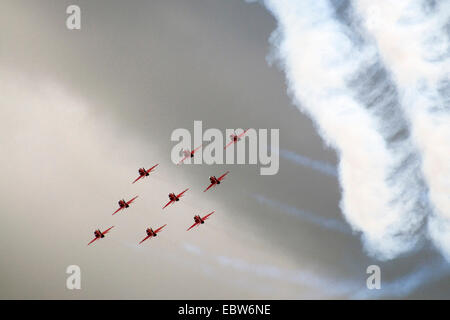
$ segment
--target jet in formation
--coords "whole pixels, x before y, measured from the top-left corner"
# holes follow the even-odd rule
[[[216,176],[211,176],[209,177],[210,181],[210,185],[203,191],[205,192],[211,188],[212,187],[217,185],[221,183],[221,182],[229,172],[230,171],[226,171],[225,173],[218,178],[214,177]]]
[[[171,204],[175,202],[180,200],[184,193],[190,189],[188,188],[184,190],[184,191],[177,195],[174,194],[176,193],[169,193],[168,198],[169,196],[170,201],[163,207],[163,209],[170,205]]]
[[[94,233],[95,238],[88,243],[88,245],[89,245],[95,241],[97,240],[105,237],[105,233],[106,234],[115,226],[113,226],[111,227],[106,230],[102,232],[101,233],[100,229],[95,230]]]
[[[241,140],[241,139],[249,129],[247,129],[242,132],[242,133],[238,135],[234,134],[231,134],[230,137],[231,141],[223,148],[225,149],[231,145],[236,143]]]
[[[113,215],[122,210],[128,208],[133,201],[137,198],[139,197],[137,196],[135,196],[135,197],[126,202],[124,199],[118,201],[119,207],[112,215]]]
[[[159,228],[155,230],[154,230],[151,228],[147,228],[146,230],[147,236],[138,244],[140,244],[146,240],[153,237],[156,237],[157,235],[167,224],[165,224]]]
[[[204,224],[205,220],[209,218],[215,211],[212,211],[212,212],[208,214],[203,217],[200,217],[200,215],[195,215],[194,218],[194,224],[186,230],[188,231],[195,227],[201,225],[199,224]]]
[[[139,176],[138,178],[137,178],[132,182],[133,184],[142,178],[149,176],[150,173],[155,169],[158,164],[154,165],[154,166],[147,170],[145,168],[141,168],[138,170]]]
[[[178,165],[182,163],[187,159],[189,158],[193,158],[195,153],[203,146],[201,144],[200,146],[191,151],[187,150],[183,150],[184,157],[179,161]]]

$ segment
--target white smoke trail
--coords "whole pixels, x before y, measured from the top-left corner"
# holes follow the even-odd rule
[[[286,270],[270,264],[262,264],[250,263],[244,260],[228,256],[215,256],[218,263],[228,268],[232,268],[240,272],[245,272],[266,278],[271,278],[288,282],[293,284],[310,287],[321,291],[326,296],[344,296],[350,294],[363,286],[353,281],[337,281],[328,277],[320,276],[308,270]]]
[[[323,174],[335,177],[339,176],[338,175],[337,170],[333,165],[320,161],[311,159],[307,157],[288,150],[281,149],[279,153],[280,156],[302,166],[310,168]]]
[[[278,27],[270,39],[276,49],[276,55],[286,74],[289,91],[296,105],[314,119],[319,132],[328,144],[337,150],[340,157],[339,173],[342,190],[341,208],[347,220],[355,230],[361,231],[364,244],[368,253],[380,259],[390,259],[415,248],[421,238],[423,222],[428,209],[423,201],[423,194],[427,191],[420,174],[420,162],[409,136],[408,125],[398,107],[397,94],[388,75],[380,63],[375,46],[364,43],[358,32],[338,20],[335,9],[327,0],[264,0],[264,4],[277,19]]]
[[[282,211],[316,225],[322,228],[332,231],[339,232],[345,234],[352,234],[352,232],[348,226],[344,223],[338,220],[323,217],[313,213],[293,207],[283,203],[270,199],[258,194],[254,194],[253,196],[259,203],[271,206],[271,207],[282,210]]]
[[[352,297],[352,299],[361,299],[398,298],[402,298],[415,292],[423,286],[447,277],[450,273],[448,266],[448,263],[441,258],[441,259],[426,263],[416,268],[411,272],[397,279],[387,282],[383,282],[380,290],[371,290],[363,289],[355,293]]]
[[[354,3],[357,12],[368,21],[372,22],[365,27],[371,32],[383,59],[393,74],[401,94],[402,107],[410,122],[412,135],[421,152],[422,158],[422,170],[429,188],[429,198],[434,210],[428,220],[428,229],[435,244],[450,262],[450,23],[450,1],[425,1],[421,0],[377,1],[362,0]]]
[[[420,288],[433,282],[444,278],[450,274],[447,263],[441,259],[437,259],[417,267],[411,271],[398,278],[387,281],[382,281],[382,285],[380,290],[369,290],[366,286],[364,279],[336,279],[326,275],[320,275],[305,269],[287,269],[271,264],[264,264],[252,263],[248,261],[231,256],[219,255],[208,252],[195,245],[188,243],[181,246],[187,252],[196,256],[203,256],[209,258],[210,262],[215,262],[227,268],[231,268],[239,272],[251,274],[263,278],[270,279],[274,279],[302,286],[306,286],[318,290],[326,297],[348,297],[351,299],[366,299],[401,298],[415,293]]]

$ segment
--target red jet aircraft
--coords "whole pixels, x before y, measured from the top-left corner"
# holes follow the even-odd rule
[[[138,170],[139,174],[139,177],[131,183],[133,183],[133,184],[139,180],[144,177],[149,176],[149,175],[158,164],[154,165],[154,166],[147,170],[145,168],[141,168]]]
[[[112,215],[113,215],[122,210],[123,209],[128,208],[131,203],[137,198],[139,197],[137,196],[136,196],[130,200],[127,202],[126,203],[124,199],[118,201],[119,207]]]
[[[94,232],[95,238],[88,243],[88,245],[89,245],[95,241],[101,238],[104,238],[106,233],[107,233],[115,226],[113,226],[109,228],[103,232],[100,231],[100,229],[95,230]]]
[[[140,244],[146,240],[152,237],[156,237],[157,235],[167,224],[165,224],[159,228],[155,230],[154,230],[151,228],[147,228],[146,230],[147,236],[138,244]]]
[[[201,144],[200,146],[191,151],[187,150],[183,150],[183,154],[185,155],[183,159],[179,161],[178,165],[182,163],[188,158],[193,158],[196,151],[198,151],[202,146]]]
[[[189,189],[190,188],[184,190],[184,191],[177,195],[174,194],[176,193],[169,193],[169,195],[168,195],[170,200],[163,208],[163,209],[165,208],[169,205],[175,202],[175,201],[179,201],[179,198],[182,197],[182,196],[185,192],[189,190]]]
[[[188,229],[186,230],[188,231],[194,227],[204,223],[205,220],[209,218],[208,217],[214,213],[216,211],[214,211],[203,217],[203,218],[198,215],[194,216],[194,219],[195,223]]]
[[[232,134],[230,135],[231,141],[223,148],[225,149],[231,145],[235,143],[236,143],[241,140],[241,137],[245,135],[245,133],[250,129],[247,129],[243,131],[240,135]]]
[[[215,176],[211,176],[209,177],[211,184],[203,191],[205,192],[211,188],[212,187],[216,185],[221,183],[221,182],[229,172],[230,171],[226,171],[223,175],[218,178],[216,178]]]

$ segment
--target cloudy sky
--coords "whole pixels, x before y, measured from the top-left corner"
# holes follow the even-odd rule
[[[450,213],[449,98],[449,6],[447,1],[398,1],[398,8],[381,1],[375,8],[366,1],[275,1],[247,2],[242,0],[62,1],[5,1],[0,12],[0,125],[2,218],[0,238],[0,298],[5,299],[171,299],[279,299],[450,298]],[[194,120],[202,120],[204,130],[237,128],[280,129],[279,174],[260,176],[260,165],[174,165],[171,159],[171,132],[182,127],[193,132]],[[81,7],[81,30],[66,29],[66,8],[73,3]],[[381,267],[381,290],[366,289],[366,268],[373,264]],[[66,289],[66,269],[70,265],[81,266],[81,290]],[[217,212],[199,229],[186,233],[194,215],[213,211]],[[203,193],[210,175],[218,175],[230,171],[225,181],[212,192]],[[156,173],[132,186],[138,168],[158,164]],[[147,228],[168,224],[159,237],[138,245]],[[169,192],[179,192],[190,187],[182,201],[162,211]],[[140,195],[131,208],[112,216],[119,199]],[[106,229],[114,224],[115,228],[103,239],[88,247],[95,228]]]

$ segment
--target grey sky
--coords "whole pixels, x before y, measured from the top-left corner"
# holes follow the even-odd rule
[[[364,253],[358,234],[331,230],[311,221],[334,221],[340,226],[346,223],[339,209],[340,190],[336,177],[286,157],[280,156],[280,172],[274,176],[260,176],[256,165],[175,166],[170,162],[171,134],[175,128],[193,129],[193,120],[202,120],[204,128],[280,128],[280,149],[326,164],[328,169],[336,166],[336,154],[324,146],[311,121],[294,107],[286,93],[285,76],[280,70],[267,64],[266,57],[270,52],[269,37],[276,26],[274,18],[262,6],[238,0],[182,1],[7,1],[3,2],[0,19],[0,115],[5,123],[0,127],[2,217],[0,280],[0,298],[89,298],[246,298],[349,298],[365,294],[366,269],[369,264],[380,264],[385,283],[393,283],[429,261],[440,261],[440,256],[425,243],[416,253],[387,262],[376,261]],[[450,298],[450,277],[449,273],[438,279],[433,279],[401,296],[407,298]],[[77,263],[82,269],[82,291],[65,290],[65,267]],[[82,30],[70,31],[65,28],[66,6],[77,3],[82,9]],[[218,211],[208,223],[191,234],[184,231],[191,223],[194,213],[205,213],[211,210]],[[213,193],[202,193],[210,175],[217,175],[230,169],[229,177]],[[136,185],[130,185],[140,166],[148,167],[160,162],[156,174]],[[167,201],[167,193],[180,191],[191,187],[184,200],[163,213],[161,208]],[[137,246],[149,225],[155,226],[169,224],[158,238]],[[111,216],[120,198],[138,195],[137,203],[125,212]],[[106,238],[86,248],[95,228],[105,229],[113,225],[117,226]],[[304,219],[286,211],[286,207],[317,215],[317,219]],[[255,195],[286,204],[278,208],[256,199]]]

